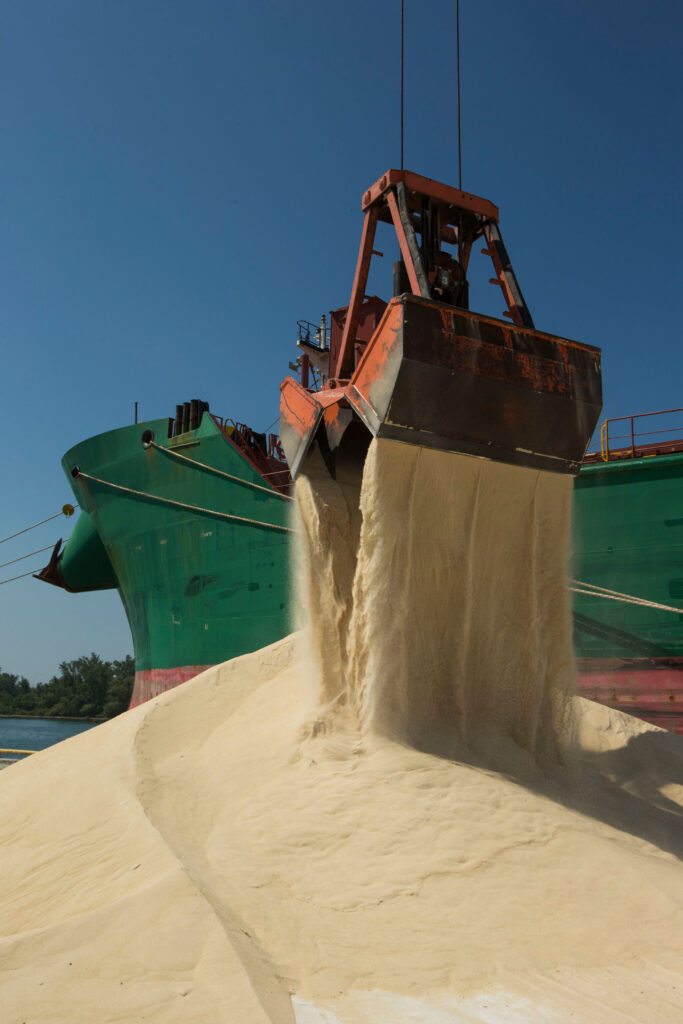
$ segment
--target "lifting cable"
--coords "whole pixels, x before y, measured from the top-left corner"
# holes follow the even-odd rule
[[[461,146],[461,100],[460,77],[460,23],[459,0],[456,0],[456,68],[457,90],[457,142],[458,164],[458,189],[462,190],[462,169]]]
[[[260,527],[286,533],[295,533],[293,529],[289,527],[255,520],[250,518],[188,504],[162,496],[151,494],[98,478],[76,469],[71,473],[75,478],[90,481],[104,487],[149,501],[181,509],[185,511],[201,513],[213,517]]]
[[[65,504],[59,512],[39,522],[25,528],[15,533],[4,538],[0,539],[0,543],[3,543],[16,537],[58,517],[64,514],[67,518],[73,515],[75,508],[80,507],[77,505],[73,506],[69,504]]]
[[[172,449],[168,449],[152,440],[145,443],[147,447],[152,447],[160,451],[169,456],[184,462],[196,468],[205,470],[213,474],[230,480],[247,487],[264,492],[271,496],[280,498],[289,501],[295,500],[288,495],[283,494],[269,487],[262,486],[195,460],[188,457]],[[278,473],[285,472],[281,469]]]
[[[569,580],[568,589],[576,593],[630,604],[683,615],[683,609],[654,602],[624,593],[575,580]]]
[[[404,39],[405,5],[404,0],[401,0],[400,37],[400,170],[404,171]]]

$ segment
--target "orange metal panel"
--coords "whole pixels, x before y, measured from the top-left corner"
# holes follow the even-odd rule
[[[291,476],[295,478],[323,419],[332,448],[338,443],[351,417],[351,413],[346,404],[346,388],[326,388],[312,394],[291,377],[287,377],[281,386],[280,417],[280,431],[281,439],[290,468]]]
[[[373,338],[373,343],[367,346],[354,375],[350,385],[357,390],[368,393],[370,386],[377,380],[381,378],[387,359],[394,349],[403,326],[404,316],[403,304],[400,298],[395,298],[389,304]]]
[[[280,406],[281,426],[283,422],[302,437],[319,414],[320,405],[310,393],[302,388],[300,384],[293,378],[289,376],[281,383],[281,401]]]
[[[373,435],[445,450],[457,451],[558,472],[576,472],[596,421],[600,405],[600,352],[592,347],[554,337],[406,294],[393,300],[372,340],[368,345],[349,386],[348,400]]]

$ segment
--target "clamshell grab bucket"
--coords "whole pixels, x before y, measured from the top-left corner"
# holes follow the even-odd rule
[[[549,471],[576,474],[601,412],[600,351],[593,347],[409,295],[393,298],[347,385],[311,394],[289,377],[282,388],[281,438],[294,476],[297,472],[315,436],[327,451],[335,452],[355,412],[373,436],[441,450],[456,452]]]
[[[367,347],[346,392],[346,399],[374,436],[558,472],[577,473],[602,408],[599,349],[404,294],[392,301],[377,331]]]
[[[280,413],[280,440],[285,453],[292,478],[296,478],[313,441],[317,437],[325,452],[335,452],[347,428],[354,419],[354,413],[346,401],[346,389],[326,389],[312,394],[291,377],[286,377],[281,386]]]
[[[349,306],[332,314],[327,371],[312,389],[308,387],[308,348],[322,367],[324,350],[302,344],[302,382],[287,378],[281,385],[281,438],[294,478],[315,438],[331,472],[335,472],[337,454],[362,454],[366,436],[361,421],[372,436],[559,473],[577,474],[598,420],[602,406],[600,349],[536,330],[500,233],[497,207],[489,201],[405,170],[389,170],[363,194],[364,224]],[[401,257],[394,267],[395,296],[387,306],[367,293],[370,261],[377,252],[374,241],[378,222],[394,225]],[[469,311],[468,267],[473,247],[481,239],[486,246],[480,251],[490,259],[495,276],[489,279],[505,302],[507,322]],[[378,308],[385,310],[379,321],[374,317]]]

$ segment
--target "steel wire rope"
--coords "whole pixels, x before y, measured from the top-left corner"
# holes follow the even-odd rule
[[[400,169],[404,170],[404,12],[405,0],[401,0],[400,44]]]
[[[19,557],[0,564],[0,568],[3,568],[41,552],[52,549],[54,548],[54,544],[51,544],[31,552]]]
[[[199,512],[216,518],[243,523],[286,533],[295,533],[292,528],[280,525],[260,521],[249,518],[185,503],[165,497],[134,489],[99,478],[78,470],[74,473],[75,477],[90,481],[110,489],[135,496],[145,500],[183,509],[192,512]]]
[[[0,586],[10,582],[23,578],[27,576],[34,575],[34,573],[38,569],[32,570],[26,573],[0,581]]]
[[[271,488],[262,486],[243,479],[237,476],[218,469],[185,456],[175,450],[166,448],[152,440],[144,443],[149,447],[152,447],[172,457],[189,464],[197,468],[203,469],[218,476],[226,478],[244,486],[263,491],[269,495],[289,501],[294,501],[294,498],[283,494]]]
[[[96,478],[84,473],[79,473],[80,476],[107,487],[140,496],[147,499],[193,511],[200,511],[211,516],[244,522],[249,524],[291,533],[296,532],[290,528],[262,522],[198,507],[152,495]],[[654,602],[619,592],[610,591],[606,588],[602,588],[589,584],[575,585],[578,581],[571,581],[567,588],[573,592],[639,606],[651,608],[677,614],[683,614],[683,609]],[[0,581],[0,586],[34,574],[34,570]],[[38,551],[48,550],[44,548]],[[27,555],[21,558],[31,557]],[[3,565],[13,564],[9,562]]]
[[[683,609],[651,601],[631,595],[575,580],[569,580],[568,589],[573,592],[629,604],[646,607],[678,614],[683,614]]]
[[[69,516],[73,514],[73,510],[68,513],[64,509],[69,508],[74,509],[80,507],[77,505],[73,506],[67,506],[65,505],[59,512],[19,531],[4,538],[0,539],[0,543],[3,543],[48,522],[61,515]]]
[[[456,0],[456,68],[457,90],[457,130],[458,152],[458,188],[462,190],[462,172],[461,149],[461,100],[460,77],[460,29],[459,6],[459,0]]]

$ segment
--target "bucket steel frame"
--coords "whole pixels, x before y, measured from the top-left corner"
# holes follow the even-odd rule
[[[328,378],[318,392],[289,377],[282,383],[280,433],[293,478],[297,475],[315,437],[334,474],[334,456],[353,418],[363,421],[371,435],[558,472],[577,473],[601,410],[600,350],[536,330],[500,233],[497,207],[489,201],[405,170],[389,170],[362,195],[364,221],[350,300],[341,331],[331,333]],[[391,301],[371,336],[363,329],[369,305],[379,301],[365,296],[378,222],[393,224],[401,253],[397,280],[407,283]],[[496,275],[489,280],[501,289],[507,322],[469,312],[467,272],[473,244],[482,239]],[[457,246],[455,257],[442,246]]]

